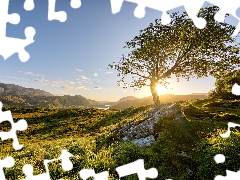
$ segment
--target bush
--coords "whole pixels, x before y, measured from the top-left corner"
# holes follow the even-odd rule
[[[168,118],[160,117],[157,123],[155,123],[153,127],[154,133],[154,138],[157,139],[159,135],[159,133],[160,133],[166,129],[170,126],[171,126],[172,122],[172,118],[174,118],[169,116]]]

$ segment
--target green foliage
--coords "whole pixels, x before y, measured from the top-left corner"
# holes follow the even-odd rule
[[[236,123],[240,123],[240,101],[232,101],[227,104],[221,102],[208,100],[194,100],[196,101],[182,102],[184,106],[188,105],[188,109],[184,110],[186,120],[182,119],[178,121],[172,121],[166,118],[161,118],[155,126],[154,129],[159,135],[157,140],[151,147],[152,155],[147,164],[157,168],[159,173],[159,178],[164,179],[170,178],[175,179],[204,179],[202,180],[213,179],[217,175],[226,175],[226,169],[233,171],[238,171],[240,166],[239,155],[240,146],[239,140],[240,134],[238,128],[232,129],[230,138],[220,138],[220,133],[224,133],[227,128],[226,124],[230,121]],[[226,162],[218,165],[214,160],[214,156],[220,153],[226,155]],[[178,156],[176,152],[185,151],[188,155],[188,157]],[[193,176],[189,176],[186,172],[186,167],[193,171]]]
[[[240,150],[240,133],[238,128],[232,129],[230,137],[225,139],[219,136],[220,133],[224,133],[227,128],[227,122],[231,122],[240,123],[240,101],[231,101],[226,104],[221,101],[206,100],[198,100],[182,102],[176,110],[179,113],[178,109],[182,106],[189,106],[184,112],[185,117],[175,121],[176,114],[160,118],[154,127],[156,142],[149,147],[140,148],[132,142],[122,142],[121,137],[112,133],[114,129],[121,127],[131,121],[136,123],[142,122],[141,115],[150,110],[151,106],[131,107],[121,111],[111,110],[104,111],[92,108],[84,109],[70,109],[66,110],[46,109],[37,108],[35,109],[16,109],[13,113],[13,118],[16,119],[22,118],[26,119],[29,125],[28,130],[18,133],[19,142],[24,144],[23,150],[19,151],[14,151],[10,140],[0,142],[1,159],[7,156],[11,156],[15,159],[15,163],[14,167],[5,169],[6,178],[11,180],[15,179],[24,178],[22,170],[22,166],[27,163],[34,165],[34,174],[39,174],[45,172],[43,161],[44,158],[55,158],[59,157],[61,150],[66,149],[74,155],[71,159],[74,168],[70,171],[66,172],[62,170],[60,161],[51,163],[49,167],[52,179],[79,179],[79,171],[84,168],[92,168],[97,172],[108,171],[110,175],[109,179],[118,179],[118,175],[115,169],[116,167],[127,164],[139,159],[144,159],[145,170],[154,167],[158,170],[158,179],[181,179],[185,180],[198,179],[212,179],[217,175],[225,175],[225,169],[235,171],[239,170],[240,164],[239,154]],[[214,160],[214,156],[219,153],[226,155],[226,163],[217,164]],[[138,180],[137,174],[121,178],[122,180]],[[186,152],[188,156],[183,156],[179,154],[182,151]],[[193,174],[189,175],[187,169],[191,170]]]
[[[215,99],[222,99],[227,100],[240,99],[240,96],[235,96],[237,95],[232,94],[232,88],[235,83],[236,83],[240,84],[240,72],[239,70],[235,70],[226,74],[222,74],[221,76],[217,76],[215,84],[215,89],[213,90],[209,93],[209,97]]]
[[[166,116],[165,118],[161,117],[160,118],[156,124],[155,123],[153,127],[154,131],[154,135],[155,139],[157,139],[159,135],[159,133],[160,133],[171,126],[173,122],[171,121],[173,120],[171,116],[169,120]]]
[[[110,146],[118,141],[119,141],[123,140],[121,138],[121,136],[114,134],[112,134],[108,135],[104,134],[96,138],[96,151],[97,151],[103,148],[104,147],[108,148]]]
[[[233,171],[238,171],[240,166],[240,159],[239,155],[240,149],[239,142],[240,144],[239,138],[240,132],[237,130],[235,130],[231,132],[231,136],[228,138],[223,138],[219,137],[219,133],[223,133],[219,131],[215,132],[217,133],[212,134],[210,138],[209,137],[207,141],[204,141],[196,145],[195,150],[195,151],[197,155],[195,158],[196,163],[198,164],[197,168],[198,176],[203,178],[203,180],[212,179],[217,175],[226,175],[226,169]],[[225,162],[217,165],[213,158],[216,154],[223,154],[226,158]]]
[[[15,95],[8,95],[0,96],[0,99],[2,103],[3,103],[5,107],[13,107],[34,108],[55,108],[69,108],[88,107],[99,107],[100,103],[96,101],[88,99],[80,95],[70,96],[71,95],[57,96],[37,96],[39,95],[33,96],[30,94],[26,93],[26,95],[22,96],[17,94]]]

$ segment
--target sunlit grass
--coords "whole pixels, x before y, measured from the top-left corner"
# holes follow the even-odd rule
[[[24,118],[28,123],[28,129],[22,132],[17,132],[19,142],[24,145],[23,150],[16,151],[12,148],[12,140],[0,141],[0,159],[4,159],[8,156],[12,156],[15,160],[15,165],[11,168],[7,168],[5,171],[6,178],[11,180],[25,178],[22,169],[23,165],[30,164],[34,167],[34,174],[37,175],[45,172],[46,170],[43,164],[43,159],[53,159],[59,157],[64,148],[74,155],[71,159],[74,166],[73,170],[66,172],[62,170],[60,161],[54,162],[49,164],[50,175],[52,179],[79,179],[79,171],[84,168],[93,168],[96,172],[107,171],[111,169],[115,169],[115,163],[113,151],[113,145],[115,141],[110,138],[112,130],[133,120],[136,122],[142,119],[140,116],[151,108],[151,106],[146,106],[144,107],[132,107],[122,111],[110,110],[105,111],[92,108],[90,109],[78,109],[58,110],[50,109],[43,111],[40,109],[18,109],[12,111],[14,120]],[[11,129],[9,123],[1,123],[1,131],[5,131]],[[109,179],[113,179],[111,174]],[[106,138],[98,138],[102,136]]]
[[[133,120],[137,125],[145,119],[142,115],[151,109],[151,106],[133,107],[126,109],[122,111],[110,110],[105,111],[92,108],[90,109],[44,110],[38,109],[34,110],[26,109],[20,109],[13,111],[13,116],[14,120],[21,118],[27,119],[28,125],[28,129],[22,132],[17,132],[19,141],[25,147],[19,151],[14,151],[11,140],[0,141],[0,158],[3,159],[8,156],[12,156],[15,160],[14,168],[5,168],[6,178],[11,180],[25,178],[22,169],[23,165],[28,164],[33,165],[35,175],[46,172],[43,163],[43,159],[49,159],[58,158],[64,148],[74,155],[71,159],[74,167],[71,171],[64,172],[61,167],[61,161],[54,162],[49,164],[50,174],[52,179],[79,179],[79,171],[84,168],[92,168],[98,173],[104,171],[108,171],[110,175],[109,179],[119,179],[115,170],[116,167],[122,165],[132,162],[138,159],[144,159],[146,169],[153,167],[157,168],[159,174],[158,179],[213,179],[214,175],[223,174],[227,170],[239,170],[240,164],[239,153],[240,155],[240,135],[238,129],[233,129],[230,138],[221,138],[220,133],[224,133],[227,129],[227,122],[231,122],[240,123],[240,101],[233,101],[225,104],[220,101],[204,100],[194,100],[180,103],[180,107],[185,106],[189,107],[185,112],[186,117],[179,120],[174,120],[176,113],[160,119],[154,127],[154,131],[157,141],[150,147],[141,148],[130,142],[122,142],[121,137],[112,133],[113,130],[124,125]],[[226,156],[226,164],[216,164],[213,157],[220,152]],[[5,123],[1,123],[1,131],[11,128],[9,124]],[[186,168],[190,169],[194,172],[194,176],[190,178],[187,173]],[[124,180],[129,179],[138,180],[136,174],[122,179]],[[189,156],[185,157],[178,154],[181,151],[185,151]]]

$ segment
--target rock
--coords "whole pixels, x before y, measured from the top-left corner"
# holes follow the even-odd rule
[[[155,142],[155,139],[153,135],[149,136],[144,138],[136,139],[135,138],[134,143],[140,147],[144,147],[149,146],[154,142]]]
[[[177,115],[175,118],[175,120],[179,120],[184,117],[183,116],[183,115]]]
[[[142,147],[147,146],[153,142],[155,141],[154,136],[154,128],[153,130],[154,124],[156,124],[157,123],[160,117],[165,117],[171,114],[177,114],[177,112],[179,108],[179,104],[177,103],[168,103],[170,104],[165,104],[157,108],[155,108],[147,112],[143,117],[148,118],[136,126],[133,120],[124,126],[114,130],[113,133],[123,136],[122,140],[125,141],[134,141],[136,145],[137,144]],[[179,120],[181,117],[181,115],[177,115],[175,120]]]
[[[185,157],[187,157],[188,156],[186,152],[182,151],[180,153],[176,153]]]
[[[183,112],[190,107],[188,106],[183,106],[181,109],[182,113]]]
[[[193,171],[187,168],[186,169],[189,176],[193,176]]]

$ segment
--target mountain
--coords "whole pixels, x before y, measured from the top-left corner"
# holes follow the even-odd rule
[[[119,101],[116,102],[119,103],[126,101],[138,99],[140,99],[133,96],[128,96],[126,97],[121,98]]]
[[[129,107],[134,106],[140,106],[153,104],[153,101],[152,96],[148,96],[150,97],[141,98],[141,99],[138,98],[133,100],[129,100],[118,103],[117,104],[110,107],[110,109],[115,109],[122,110]],[[198,99],[206,99],[207,97],[207,95],[190,94],[191,95],[177,95],[168,94],[164,95],[161,95],[160,98],[161,103],[167,103],[180,101],[184,101]]]
[[[126,96],[128,97],[124,97],[119,100],[116,102],[102,101],[97,101],[102,105],[100,106],[104,108],[105,106],[106,108],[106,105],[110,107],[117,105],[119,103],[125,102],[126,101],[139,99],[133,96]]]
[[[193,93],[191,94],[188,95],[204,95],[208,96],[208,93]]]
[[[88,107],[98,107],[101,105],[97,101],[91,100],[79,95],[71,96],[67,95],[61,96],[26,96],[28,95],[22,96],[8,95],[6,96],[0,96],[0,101],[5,105],[3,106],[27,107],[25,108],[34,107],[38,107],[57,108],[69,108]]]
[[[8,84],[0,83],[0,101],[5,105],[3,106],[28,107],[37,107],[58,108],[67,108],[88,107],[99,107],[100,103],[96,101],[88,99],[80,95],[71,96],[69,95],[59,96],[55,96],[52,94],[48,92],[38,89],[31,88],[27,88],[20,86],[12,84]]]
[[[18,85],[12,84],[8,84],[0,83],[0,96],[14,95],[17,96],[52,96],[54,95],[50,93],[43,90],[31,88],[26,88]]]
[[[143,98],[137,98],[133,96],[122,97],[119,101],[115,102],[109,102],[105,101],[99,102],[92,100],[86,98],[80,95],[70,96],[71,95],[55,96],[50,93],[43,90],[31,88],[27,88],[17,85],[0,83],[0,100],[5,106],[26,107],[36,107],[59,108],[66,108],[89,107],[105,107],[105,105],[109,105],[111,109],[115,109],[122,110],[129,107],[134,106],[139,106],[153,104],[152,96]],[[208,97],[203,93],[193,93],[195,94],[183,95],[170,95],[172,94],[164,95],[160,95],[160,99],[162,103],[166,103],[180,101],[184,101],[196,99],[203,99]]]

